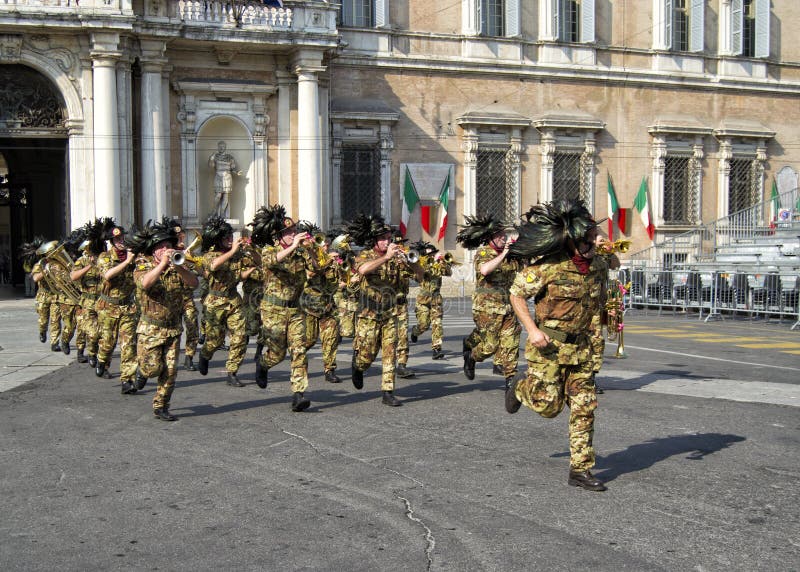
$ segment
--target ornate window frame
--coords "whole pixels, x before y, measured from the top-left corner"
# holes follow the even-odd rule
[[[606,123],[588,116],[568,115],[547,115],[533,121],[533,126],[541,133],[540,151],[542,159],[539,200],[544,203],[553,199],[553,171],[555,154],[561,151],[581,151],[581,186],[580,195],[589,209],[593,211],[595,194],[595,163],[597,152],[596,133],[604,129]]]
[[[332,225],[342,224],[341,211],[341,179],[342,147],[350,143],[372,144],[379,145],[381,156],[381,209],[380,213],[387,221],[391,220],[392,211],[391,206],[391,152],[394,147],[393,126],[400,119],[400,114],[377,100],[361,100],[350,98],[338,98],[331,101],[331,110],[330,114],[332,143],[331,150],[331,193],[330,199]]]
[[[522,131],[531,125],[531,119],[512,113],[498,113],[468,112],[456,119],[456,123],[462,128],[462,149],[464,153],[463,166],[464,175],[463,184],[464,194],[462,216],[476,216],[477,178],[477,153],[481,148],[491,147],[495,148],[500,144],[507,145],[516,189],[516,210],[519,214],[521,195],[521,163],[520,158],[523,151]]]
[[[728,191],[730,182],[731,160],[736,159],[750,159],[752,163],[752,168],[755,174],[753,194],[760,202],[764,196],[764,174],[767,157],[767,141],[775,137],[775,132],[769,130],[761,125],[754,122],[724,123],[720,128],[713,131],[713,135],[719,142],[718,186],[717,209],[717,218],[722,218],[729,215]]]
[[[688,216],[690,224],[700,224],[702,220],[702,189],[703,173],[702,162],[705,155],[704,148],[704,139],[711,134],[713,130],[691,120],[682,119],[682,121],[660,120],[647,129],[652,138],[650,155],[652,159],[651,174],[651,208],[656,228],[664,228],[664,201],[666,162],[667,157],[676,155],[689,158],[690,182],[692,193]],[[666,228],[673,230],[681,230],[680,225],[670,225]]]

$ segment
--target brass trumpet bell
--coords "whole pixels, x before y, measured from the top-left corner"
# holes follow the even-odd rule
[[[194,238],[190,241],[189,245],[184,248],[185,253],[186,252],[192,253],[196,250],[202,245],[202,238],[201,234],[194,230],[188,231],[195,234]],[[189,235],[187,234],[187,240]]]
[[[420,253],[415,249],[409,249],[405,254],[405,258],[408,263],[413,264],[419,262],[420,258]]]
[[[346,250],[350,250],[350,236],[347,234],[341,234],[336,237],[332,242],[329,249],[339,251]]]
[[[173,251],[170,257],[171,263],[175,266],[182,266],[186,261],[186,256],[183,252],[179,251]]]
[[[324,246],[326,242],[326,236],[322,233],[314,235],[313,239],[314,245],[320,248]]]

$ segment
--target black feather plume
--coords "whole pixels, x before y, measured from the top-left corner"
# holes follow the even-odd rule
[[[347,226],[347,232],[356,244],[370,249],[374,245],[376,238],[393,231],[385,222],[384,218],[380,215],[366,215],[360,212]]]
[[[486,215],[466,216],[464,225],[460,225],[460,229],[456,237],[457,242],[467,249],[475,249],[489,242],[493,236],[505,230],[506,226],[504,223],[490,214]]]
[[[155,236],[155,230],[151,220],[148,220],[146,224],[140,228],[134,228],[130,234],[126,236],[125,243],[126,247],[130,249],[135,255],[146,253],[154,246],[153,240]]]
[[[263,206],[259,208],[255,214],[253,221],[247,225],[252,227],[252,243],[261,248],[274,242],[284,227],[284,221],[287,217],[285,207],[279,204],[268,206]]]
[[[218,215],[212,214],[205,221],[202,231],[202,247],[204,251],[208,251],[213,247],[217,246],[221,239],[233,232],[231,225]]]
[[[22,243],[19,247],[18,256],[23,265],[31,267],[38,261],[40,257],[37,253],[37,249],[45,243],[45,238],[37,234],[30,242]]]
[[[546,256],[563,251],[568,253],[568,245],[569,241],[577,242],[585,237],[588,231],[597,225],[591,215],[582,202],[561,200],[536,206],[529,222],[524,222],[516,227],[519,234],[518,239],[509,247],[509,255],[521,258],[532,258]]]

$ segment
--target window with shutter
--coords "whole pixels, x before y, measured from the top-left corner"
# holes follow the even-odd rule
[[[702,52],[704,49],[705,9],[705,0],[691,0],[690,19],[689,46],[689,51],[694,52]]]
[[[731,0],[731,51],[733,55],[741,55],[743,52],[743,37],[744,15],[744,0]]]
[[[761,58],[765,58],[769,57],[770,31],[770,4],[769,0],[755,0],[755,26],[754,57]]]

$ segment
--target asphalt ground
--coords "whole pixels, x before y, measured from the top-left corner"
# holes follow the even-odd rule
[[[463,377],[459,347],[471,324],[466,300],[449,300],[445,322],[447,360],[431,362],[429,335],[412,345],[409,364],[418,375],[396,385],[404,407],[390,408],[380,404],[378,367],[368,370],[364,391],[355,390],[349,380],[350,343],[343,343],[339,358],[341,386],[324,382],[318,345],[311,352],[310,410],[292,414],[287,360],[273,370],[266,391],[254,385],[253,344],[239,376],[248,386],[238,389],[225,385],[224,352],[217,352],[207,378],[181,369],[171,411],[181,418],[172,424],[151,417],[152,382],[136,396],[120,396],[118,379],[99,380],[86,365],[71,363],[0,393],[0,570],[573,570],[800,570],[800,497],[795,486],[800,455],[800,331],[790,331],[791,322],[731,320],[704,323],[693,316],[628,313],[625,332],[626,359],[613,359],[617,346],[608,344],[596,423],[597,474],[610,489],[598,494],[568,486],[567,412],[550,421],[524,409],[512,416],[504,412],[502,378],[492,375],[490,363],[479,364],[473,382]],[[36,337],[35,315],[29,310],[1,308],[0,345],[52,359]]]

